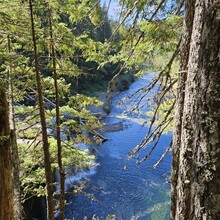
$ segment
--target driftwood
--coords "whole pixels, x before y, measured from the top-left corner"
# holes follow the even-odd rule
[[[89,130],[88,132],[94,135],[93,139],[97,142],[102,143],[108,140],[106,137],[105,137],[99,132],[95,130]]]
[[[89,134],[90,133],[94,135],[93,139],[98,143],[102,143],[108,140],[102,133],[105,132],[114,132],[123,130],[123,126],[122,122],[118,122],[118,123],[107,125],[103,125],[101,128],[89,130]]]

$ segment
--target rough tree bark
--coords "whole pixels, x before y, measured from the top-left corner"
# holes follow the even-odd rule
[[[174,219],[175,214],[176,210],[176,204],[175,199],[177,195],[177,183],[179,168],[178,163],[179,165],[179,159],[181,138],[182,120],[183,110],[185,91],[185,84],[187,77],[188,64],[189,56],[190,45],[192,30],[193,25],[195,4],[195,0],[186,0],[185,4],[185,8],[189,10],[185,10],[183,26],[183,33],[181,37],[181,42],[180,51],[181,55],[180,60],[180,74],[178,80],[178,85],[176,101],[175,122],[175,128],[173,136],[173,155],[172,168],[173,166],[172,173],[172,177],[171,198],[171,219]]]
[[[188,51],[188,57],[186,60],[185,79],[179,78],[185,82],[181,95],[177,95],[177,104],[175,119],[173,155],[173,163],[171,199],[171,219],[180,220],[206,220],[215,220],[220,219],[220,137],[220,63],[219,59],[220,53],[220,0],[197,0],[194,2],[188,0],[185,9],[186,16],[185,17],[186,26],[190,24],[190,20],[187,21],[187,14],[193,15],[193,22],[189,47],[184,49]],[[187,53],[182,51],[182,56]],[[194,6],[189,8],[190,3]],[[184,29],[185,33],[188,30]]]
[[[11,152],[11,148],[10,150],[11,145],[10,134],[8,104],[6,99],[6,95],[1,85],[0,86],[0,219],[9,220],[13,220],[14,218],[13,205],[13,194],[12,179],[12,175]]]

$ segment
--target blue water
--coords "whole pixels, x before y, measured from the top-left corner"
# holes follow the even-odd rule
[[[153,166],[158,160],[164,152],[166,148],[170,143],[171,135],[163,135],[159,143],[152,156],[144,163],[137,167],[135,158],[129,161],[127,160],[127,156],[131,149],[135,147],[142,139],[146,133],[148,128],[142,126],[143,122],[147,119],[145,115],[147,110],[145,107],[139,115],[136,112],[128,113],[130,108],[135,100],[129,100],[123,105],[118,105],[119,101],[144,86],[149,82],[151,75],[147,75],[132,84],[129,90],[114,97],[112,112],[107,119],[108,124],[122,122],[124,129],[121,131],[106,133],[105,135],[109,140],[100,146],[95,146],[97,153],[97,163],[101,164],[93,170],[91,175],[86,175],[88,180],[86,185],[85,192],[91,195],[94,199],[92,200],[85,195],[80,195],[76,196],[68,195],[66,198],[69,204],[66,208],[65,213],[66,219],[82,220],[85,216],[90,220],[94,214],[101,219],[105,219],[108,214],[114,214],[117,220],[165,220],[169,219],[170,197],[169,193],[170,187],[167,182],[170,172],[171,155],[168,155],[159,166],[157,169],[153,169]],[[146,147],[138,156],[145,155],[148,149]],[[146,102],[146,99],[141,102]]]

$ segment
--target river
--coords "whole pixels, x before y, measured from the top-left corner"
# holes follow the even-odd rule
[[[87,195],[72,196],[70,193],[66,198],[68,204],[65,211],[65,215],[66,219],[83,220],[85,216],[90,220],[95,215],[104,220],[108,214],[114,214],[117,220],[165,220],[169,219],[170,201],[170,187],[166,180],[170,174],[171,155],[169,153],[156,170],[153,166],[161,156],[170,142],[171,134],[163,135],[159,143],[152,156],[145,162],[139,166],[136,166],[136,159],[127,160],[127,156],[131,149],[135,147],[143,138],[147,131],[147,126],[142,126],[143,122],[147,119],[145,115],[147,109],[142,109],[141,114],[133,113],[127,113],[134,100],[128,100],[122,105],[118,104],[120,100],[130,95],[147,84],[152,76],[146,75],[135,81],[130,87],[128,91],[123,92],[113,98],[113,106],[110,114],[106,120],[108,124],[122,122],[124,130],[120,131],[107,133],[104,135],[109,139],[104,144],[95,146],[97,153],[97,157],[96,162],[101,165],[80,176],[88,179],[85,190],[86,193],[91,195],[95,199],[91,200]],[[138,156],[145,155],[143,150]]]

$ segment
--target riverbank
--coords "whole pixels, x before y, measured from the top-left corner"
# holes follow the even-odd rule
[[[109,89],[112,92],[96,92],[94,95],[98,100],[102,102],[102,105],[98,106],[90,106],[86,108],[91,111],[91,115],[96,115],[100,121],[102,125],[98,128],[93,130],[99,134],[100,134],[101,140],[103,136],[104,137],[103,141],[108,140],[102,135],[107,132],[114,132],[123,130],[123,125],[121,122],[112,124],[107,124],[105,118],[111,113],[112,105],[112,101],[116,95],[123,91],[127,91],[132,83],[136,80],[136,78],[133,73],[129,73],[125,74],[125,73],[120,75],[110,82]]]
[[[93,114],[99,115],[101,119],[105,118],[109,113],[110,115],[112,104],[112,100],[115,95],[123,91],[125,91],[129,89],[129,87],[136,79],[134,72],[126,72],[119,75],[114,79],[114,77],[108,84],[104,84],[106,85],[100,88],[102,89],[98,91],[94,88],[91,90],[85,92],[86,95],[91,95],[99,100],[103,103],[101,106],[89,106],[88,108],[91,112]],[[109,90],[109,92],[106,91]]]
[[[90,110],[91,114],[93,115],[97,115],[100,120],[101,118],[101,120],[107,117],[108,113],[109,114],[111,110],[111,103],[112,97],[106,92],[99,92],[101,93],[96,93],[95,96],[98,100],[102,102],[102,105],[98,106],[88,106],[87,109]]]

